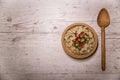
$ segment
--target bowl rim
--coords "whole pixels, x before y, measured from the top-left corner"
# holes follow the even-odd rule
[[[96,50],[98,46],[98,39],[97,35],[95,31],[92,27],[87,24],[83,23],[74,23],[68,26],[67,27],[62,34],[61,43],[62,41],[62,46],[64,50],[67,54],[68,55],[74,58],[78,59],[82,59],[87,58],[92,55],[93,55]],[[94,43],[94,47],[91,52],[84,54],[81,55],[73,53],[68,47],[67,49],[64,39],[64,37],[67,31],[72,28],[76,26],[82,26],[80,25],[85,26],[93,33],[93,35],[95,40]]]

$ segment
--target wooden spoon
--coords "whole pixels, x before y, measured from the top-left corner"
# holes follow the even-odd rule
[[[102,8],[98,16],[97,21],[98,24],[101,28],[101,67],[104,72],[106,68],[106,59],[105,46],[105,29],[110,23],[110,18],[108,12],[104,7],[103,10]]]

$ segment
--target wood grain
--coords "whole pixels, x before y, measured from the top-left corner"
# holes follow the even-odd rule
[[[105,44],[106,46],[105,41],[105,28],[103,27],[101,27],[101,68],[104,72],[106,69],[106,49]]]
[[[106,68],[106,50],[105,47],[106,49],[105,44],[105,28],[109,26],[110,22],[110,17],[108,11],[104,8],[102,8],[98,15],[97,22],[99,26],[100,28],[101,26],[101,68],[104,72]]]
[[[120,80],[120,45],[118,45],[120,42],[120,26],[119,28],[120,22],[120,15],[119,17],[120,11],[120,1],[118,0],[106,0],[102,1],[98,0],[91,0],[93,1],[87,0],[0,0],[0,11],[1,9],[0,16],[0,80],[102,80]],[[79,60],[73,59],[67,55],[65,53],[62,48],[61,41],[62,32],[63,32],[66,27],[72,23],[77,22],[83,22],[93,27],[97,33],[99,40],[99,44],[101,44],[100,33],[100,29],[98,26],[96,21],[99,10],[104,7],[107,9],[110,14],[111,18],[111,22],[110,26],[106,29],[106,56],[107,65],[106,63],[107,68],[105,72],[102,72],[100,67],[101,57],[100,59],[101,53],[101,46],[99,45],[97,50],[95,54],[89,58],[84,60]]]

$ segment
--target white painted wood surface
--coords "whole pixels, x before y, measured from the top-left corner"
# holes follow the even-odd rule
[[[120,0],[0,0],[0,80],[120,80],[120,44],[119,46],[120,40]],[[97,50],[95,54],[89,58],[84,60],[77,60],[70,57],[63,51],[61,44],[61,35],[63,31],[66,27],[67,26],[75,22],[83,22],[88,24],[94,28],[98,35],[99,41],[99,45]],[[111,19],[111,23],[109,27],[107,28],[106,29],[106,44],[107,64],[107,68],[105,72],[101,72],[101,50],[100,43],[101,45],[100,33],[100,29],[97,24],[96,20],[99,10],[104,7],[109,11]]]

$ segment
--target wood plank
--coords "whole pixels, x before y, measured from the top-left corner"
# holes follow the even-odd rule
[[[70,74],[72,73],[50,73],[46,74],[42,73],[43,74],[39,73],[30,73],[26,74],[6,74],[2,75],[1,79],[6,80],[12,80],[10,79],[15,80],[57,80],[55,79],[60,80],[69,80],[67,79],[72,80],[101,80],[102,77],[102,80],[119,80],[120,79],[119,74],[103,74],[105,75],[99,74],[81,74],[77,73],[79,74],[74,73]]]
[[[120,11],[120,1],[118,0],[104,0],[106,1],[95,0],[89,1],[91,0],[51,0],[18,0],[0,0],[0,11],[1,9],[0,16],[0,80],[120,80],[120,54],[119,56],[120,50],[120,45],[118,45],[120,42],[120,26],[119,28],[120,22],[120,15],[119,17]],[[95,54],[89,58],[84,60],[77,60],[70,57],[63,51],[61,44],[61,36],[63,31],[66,27],[72,23],[77,22],[83,22],[88,24],[94,28],[98,35],[100,45],[101,44],[100,33],[100,29],[97,24],[96,20],[99,10],[104,7],[109,11],[111,18],[111,22],[110,26],[106,29],[106,44],[107,64],[107,68],[105,72],[102,72],[100,66],[101,62],[101,48],[99,44],[98,49]]]
[[[63,50],[61,44],[61,38],[60,34],[35,34],[17,33],[15,34],[11,33],[10,32],[8,36],[8,33],[2,33],[2,35],[5,35],[1,38],[0,39],[0,49],[1,47],[0,53],[1,65],[2,67],[1,72],[4,73],[21,73],[24,71],[25,71],[24,73],[65,73],[98,73],[102,74],[103,73],[115,73],[119,74],[120,72],[120,68],[119,70],[120,64],[119,65],[120,58],[120,54],[119,56],[120,48],[119,50],[120,45],[116,45],[120,43],[120,39],[114,39],[110,38],[106,39],[106,43],[107,63],[107,68],[106,72],[102,72],[100,68],[100,49],[101,51],[100,45],[99,45],[97,50],[95,54],[89,58],[84,60],[79,60],[73,59],[67,55],[66,54]],[[100,38],[98,43],[101,44],[100,42]],[[88,68],[91,66],[91,69]],[[17,68],[18,67],[20,68]]]
[[[99,11],[102,7],[106,7],[108,10],[111,16],[111,24],[109,28],[106,30],[110,33],[119,33],[119,29],[120,29],[118,25],[120,25],[120,18],[119,13],[120,15],[119,5],[120,5],[119,1],[105,1],[108,3],[106,5],[104,0],[103,2],[97,1],[86,1],[88,0],[81,1],[77,0],[74,2],[70,0],[68,1],[52,1],[55,3],[53,3],[49,0],[48,1],[48,2],[42,0],[38,1],[34,1],[34,5],[32,0],[28,1],[17,1],[15,4],[14,0],[13,3],[9,1],[4,2],[3,0],[1,3],[1,7],[0,7],[2,11],[0,15],[1,16],[0,21],[1,26],[0,28],[0,32],[30,32],[34,31],[41,32],[52,32],[54,27],[56,27],[60,29],[56,32],[60,32],[63,31],[65,27],[72,23],[77,22],[83,22],[87,23],[93,27],[96,31],[96,32],[100,32],[97,24],[96,23],[96,19]],[[8,18],[12,18],[11,22],[7,21]],[[93,6],[93,4],[96,4],[99,3],[99,5]],[[110,9],[108,8],[111,7]],[[114,2],[114,4],[112,3]],[[85,5],[86,3],[86,7]],[[24,6],[24,10],[23,8]]]

